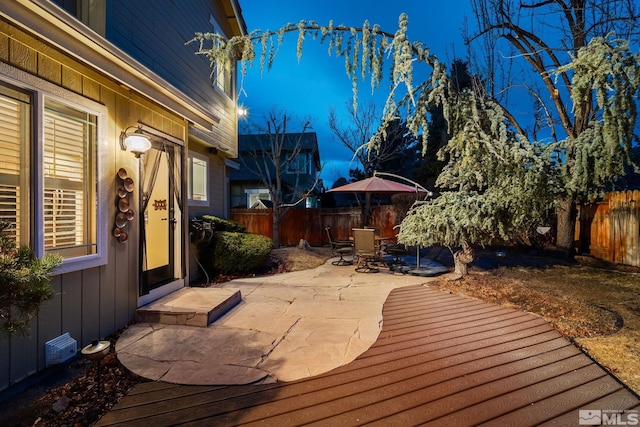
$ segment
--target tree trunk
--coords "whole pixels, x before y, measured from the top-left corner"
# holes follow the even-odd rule
[[[362,221],[362,226],[369,226],[371,222],[371,193],[366,192],[368,193],[365,193],[365,201],[363,210]]]
[[[454,263],[454,272],[458,274],[462,277],[466,276],[468,273],[468,265],[473,261],[474,257],[474,252],[473,247],[466,242],[464,242],[461,249],[453,253]]]
[[[281,209],[277,208],[274,203],[272,210],[272,244],[273,248],[280,248],[279,233],[279,228],[281,215],[279,210]]]
[[[557,201],[556,210],[557,224],[556,245],[557,249],[569,256],[573,256],[575,245],[575,237],[576,219],[577,211],[575,202],[573,200],[561,199]]]

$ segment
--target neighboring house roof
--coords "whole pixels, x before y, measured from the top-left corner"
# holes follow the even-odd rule
[[[320,159],[316,132],[307,132],[303,133],[290,133],[278,136],[281,140],[281,157],[296,151],[306,155],[309,163],[307,171],[299,173],[284,171],[280,175],[283,193],[286,198],[294,194],[296,198],[302,193],[311,191],[315,194],[322,193],[322,181],[317,181],[317,176],[320,170]],[[245,134],[239,136],[239,162],[242,166],[237,170],[232,170],[229,176],[231,186],[241,185],[245,187],[249,186],[264,187],[265,183],[257,167],[250,167],[253,158],[271,150],[273,134]],[[270,163],[270,154],[265,154],[266,162],[270,170],[272,180],[275,181],[275,168]]]
[[[290,152],[294,150],[299,142],[301,151],[314,153],[314,161],[318,170],[320,166],[320,161],[317,134],[314,132],[307,132],[303,133],[288,133],[283,136],[283,148],[285,152]],[[269,134],[239,134],[239,148],[240,152],[261,152],[264,148],[269,146],[269,142],[273,135]]]
[[[320,159],[317,136],[316,132],[308,132],[306,133],[289,133],[284,135],[283,146],[284,154],[294,151],[299,141],[300,145],[300,152],[305,153],[312,153],[313,163],[317,172],[320,168]],[[250,155],[249,153],[262,153],[269,145],[270,134],[242,134],[237,137],[239,137],[239,153],[240,158]],[[241,163],[241,167],[237,170],[232,171],[230,178],[233,181],[259,181],[260,177],[253,171],[247,168]],[[299,176],[299,186],[303,188],[309,188],[315,181],[315,176],[311,176],[303,174]],[[285,174],[281,175],[289,185],[294,185],[295,174]]]

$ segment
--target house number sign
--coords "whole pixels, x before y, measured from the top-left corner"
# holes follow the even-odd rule
[[[167,210],[167,200],[165,199],[163,200],[155,200],[153,205],[155,210]]]

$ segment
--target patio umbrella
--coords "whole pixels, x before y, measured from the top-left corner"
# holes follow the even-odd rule
[[[374,175],[373,177],[368,178],[328,190],[327,192],[345,192],[368,193],[426,193],[430,196],[431,192],[418,185],[413,186],[382,178]],[[416,259],[416,269],[410,270],[417,275],[421,271],[420,262],[420,245],[415,248],[417,252]]]
[[[427,193],[427,191],[418,187],[404,184],[394,181],[381,178],[376,176],[375,176],[328,190],[327,192],[338,192],[379,193],[414,193],[418,192]]]

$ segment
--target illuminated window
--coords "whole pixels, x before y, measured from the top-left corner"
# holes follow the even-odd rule
[[[98,178],[98,124],[106,118],[105,108],[74,94],[68,94],[72,101],[50,97],[49,91],[55,88],[46,82],[36,82],[35,87],[17,86],[0,82],[0,150],[2,157],[0,164],[0,218],[11,223],[10,234],[18,244],[33,247],[38,256],[48,253],[58,253],[65,259],[60,271],[70,271],[107,263],[105,233],[100,233],[99,218],[105,218],[107,206],[98,207],[99,194],[107,191]],[[42,134],[42,144],[37,144],[38,134]],[[40,125],[34,130],[34,123]]]
[[[95,254],[97,250],[96,228],[95,224],[96,194],[95,184],[96,180],[95,160],[96,156],[96,116],[54,100],[46,99],[44,115],[44,148],[43,163],[44,185],[44,246],[46,252],[56,252],[67,258]]]
[[[31,187],[30,170],[31,145],[32,135],[31,128],[32,106],[32,94],[4,85],[0,85],[0,150],[2,157],[0,164],[0,220],[6,221],[11,225],[8,231],[11,238],[15,239],[17,245],[31,245],[29,225],[31,221],[30,210]]]
[[[188,159],[188,194],[189,204],[192,205],[209,206],[208,195],[208,181],[209,159],[203,155],[199,155],[196,153],[190,153]]]

